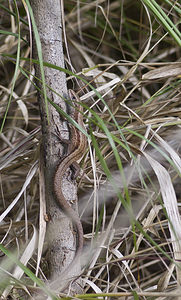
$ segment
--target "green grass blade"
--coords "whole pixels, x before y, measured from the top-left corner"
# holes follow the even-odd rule
[[[0,133],[2,133],[6,119],[8,113],[12,98],[15,85],[18,71],[20,59],[20,40],[21,42],[20,33],[20,22],[18,9],[15,1],[14,5],[15,3],[16,19],[18,30],[18,42],[17,49],[16,62],[14,75],[12,80],[11,93],[9,97],[8,101],[4,115],[0,129]]]
[[[181,9],[179,7],[179,3],[178,3],[175,1],[174,3],[169,0],[163,0],[172,7],[177,13],[181,15]]]
[[[150,9],[157,18],[161,23],[167,31],[173,38],[180,47],[181,45],[181,34],[179,31],[169,18],[163,11],[157,3],[153,0],[142,0],[145,4],[146,6],[150,8]]]
[[[37,48],[37,50],[39,61],[40,71],[42,80],[43,92],[45,104],[46,110],[46,115],[49,123],[48,101],[47,99],[46,86],[45,77],[43,65],[43,59],[41,43],[38,31],[34,17],[32,9],[30,4],[28,0],[25,0],[27,6],[29,11],[32,23],[33,30],[36,44]]]
[[[43,282],[38,278],[37,278],[31,270],[25,266],[16,258],[14,254],[13,254],[1,244],[0,245],[0,249],[10,260],[21,268],[27,276],[43,290],[47,295],[51,296],[53,300],[57,299],[53,294],[53,293],[48,290]]]

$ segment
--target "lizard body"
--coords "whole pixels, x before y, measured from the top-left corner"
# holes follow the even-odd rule
[[[78,236],[78,244],[75,255],[72,262],[70,266],[72,267],[77,260],[81,253],[83,246],[83,230],[81,222],[77,212],[71,207],[65,198],[62,189],[62,183],[63,177],[67,169],[81,158],[86,149],[87,145],[87,140],[85,135],[79,130],[72,125],[70,131],[71,139],[71,145],[70,143],[71,149],[70,154],[63,159],[57,167],[55,173],[53,182],[56,199],[64,213],[71,219],[73,223],[76,228]],[[84,128],[83,118],[82,111],[82,106],[76,104],[77,108],[74,113],[74,119],[80,127]],[[77,95],[72,91],[70,91],[76,99],[77,102],[80,101]]]

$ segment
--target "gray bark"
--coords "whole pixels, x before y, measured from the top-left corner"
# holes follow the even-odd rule
[[[45,107],[45,103],[43,97],[39,94],[39,102],[42,127],[42,146],[44,165],[46,198],[48,219],[47,226],[48,254],[47,256],[51,281],[60,277],[60,282],[66,278],[61,278],[61,273],[71,262],[75,254],[76,243],[71,221],[62,213],[60,208],[53,196],[53,179],[55,168],[66,150],[65,144],[62,144],[61,139],[69,139],[69,133],[67,123],[61,118],[59,114],[50,104],[48,105],[49,113],[49,123],[48,125]],[[42,46],[43,60],[50,63],[64,68],[64,60],[62,42],[60,0],[31,0],[30,2],[32,7]],[[44,68],[46,83],[47,85],[60,94],[67,97],[66,75],[62,72],[46,67]],[[76,186],[66,178],[64,178],[63,186],[63,190],[67,200],[76,200]],[[66,110],[65,102],[58,96],[47,88],[47,96],[64,110]],[[39,67],[35,65],[37,78],[41,78]],[[80,292],[80,288],[78,285],[74,285],[73,292]],[[36,47],[34,42],[34,58],[37,58]]]

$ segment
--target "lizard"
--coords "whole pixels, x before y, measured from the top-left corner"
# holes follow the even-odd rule
[[[83,231],[82,224],[79,217],[77,212],[71,207],[65,198],[62,189],[62,183],[63,177],[67,169],[72,166],[81,158],[86,149],[87,145],[87,138],[82,132],[72,125],[70,125],[70,148],[71,148],[70,152],[58,165],[55,172],[53,182],[53,186],[56,199],[58,203],[63,211],[71,220],[76,228],[78,236],[78,245],[76,248],[76,252],[72,262],[68,267],[63,273],[68,271],[68,268],[73,266],[82,252],[83,244]],[[80,100],[74,91],[70,90],[70,92],[76,100],[76,106],[74,109],[74,119],[80,127],[84,128],[83,117],[83,107],[79,104]]]

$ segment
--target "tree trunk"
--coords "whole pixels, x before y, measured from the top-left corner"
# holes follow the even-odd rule
[[[59,163],[61,158],[65,153],[67,146],[61,141],[69,138],[69,132],[67,122],[63,120],[54,107],[48,104],[49,118],[49,124],[47,118],[44,98],[39,93],[39,101],[42,129],[42,144],[41,149],[44,163],[45,185],[45,193],[47,209],[47,231],[48,251],[47,255],[49,270],[49,278],[52,280],[56,279],[56,284],[53,288],[58,290],[62,282],[68,278],[61,278],[61,274],[72,261],[75,254],[76,244],[76,238],[73,229],[72,222],[65,216],[56,202],[53,195],[53,179],[56,167]],[[64,68],[64,60],[62,42],[62,34],[60,0],[31,0],[31,5],[41,41],[43,60],[47,62]],[[68,98],[67,94],[66,77],[65,73],[52,69],[48,67],[44,67],[45,79],[48,86],[55,91],[66,98]],[[76,193],[76,185],[65,177],[63,181],[63,191],[65,196],[68,201],[72,200],[77,200]],[[64,101],[51,90],[47,88],[47,97],[66,111],[66,106]],[[78,286],[74,282],[73,292],[80,293],[80,282]],[[40,70],[38,65],[36,65],[36,76],[41,79]],[[37,58],[37,52],[35,42],[33,48],[34,59]],[[40,83],[36,84],[42,89]],[[77,268],[80,270],[80,266]],[[68,274],[73,276],[74,274]]]

